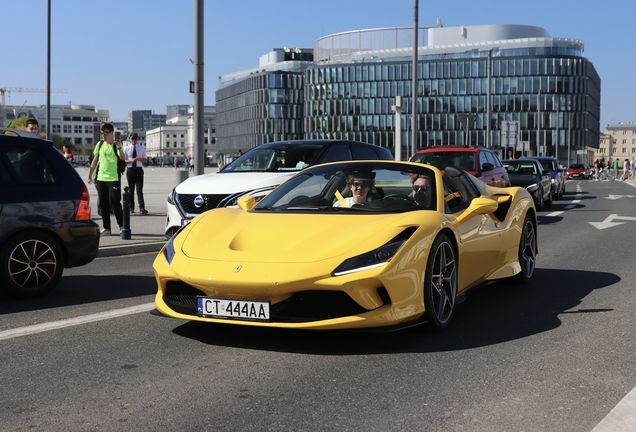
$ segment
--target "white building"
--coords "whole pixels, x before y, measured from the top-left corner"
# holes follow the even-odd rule
[[[110,120],[109,110],[97,109],[92,105],[67,104],[69,105],[50,105],[51,133],[60,135],[74,145],[76,155],[86,155],[92,152],[95,144],[100,138],[100,128],[101,124]],[[46,105],[38,106],[0,106],[0,123],[6,125],[12,120],[25,115],[32,116],[39,121],[40,131],[46,131]]]
[[[146,151],[149,158],[157,158],[157,162],[171,165],[175,156],[177,156],[181,162],[186,155],[191,156],[194,154],[194,132],[193,107],[189,107],[187,115],[179,115],[166,119],[166,124],[150,130],[146,131]],[[204,148],[207,154],[212,155],[216,154],[216,112],[214,106],[206,106],[204,109]]]

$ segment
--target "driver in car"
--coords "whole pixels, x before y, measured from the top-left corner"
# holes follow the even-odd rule
[[[423,175],[416,175],[413,179],[412,191],[412,196],[416,204],[429,208],[431,207],[432,195],[432,182],[429,176]]]

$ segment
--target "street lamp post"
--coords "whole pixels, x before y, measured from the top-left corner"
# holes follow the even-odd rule
[[[412,131],[411,148],[411,155],[414,155],[416,150],[416,144],[418,124],[417,120],[418,116],[417,111],[418,86],[417,75],[418,42],[418,30],[419,0],[414,0],[414,20],[413,37],[414,41],[413,52],[412,79],[412,116],[411,127]]]
[[[405,111],[401,104],[401,96],[396,96],[395,103],[391,108],[395,113],[395,149],[395,161],[401,161],[401,114]]]

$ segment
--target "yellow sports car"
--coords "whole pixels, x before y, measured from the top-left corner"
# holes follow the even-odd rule
[[[483,282],[514,277],[518,282],[527,283],[533,275],[537,250],[537,220],[533,200],[526,190],[518,187],[493,188],[455,167],[447,167],[443,172],[432,166],[417,163],[382,161],[350,161],[315,166],[298,173],[257,203],[253,197],[241,198],[238,208],[221,208],[208,211],[178,231],[166,244],[153,263],[158,289],[155,301],[159,312],[170,317],[207,322],[281,328],[330,329],[406,326],[426,322],[435,329],[445,328],[451,320],[456,304],[469,289]]]

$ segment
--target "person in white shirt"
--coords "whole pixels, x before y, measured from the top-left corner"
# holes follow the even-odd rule
[[[368,199],[370,193],[374,186],[374,181],[375,173],[365,173],[367,174],[349,175],[346,180],[347,185],[352,193],[351,197],[344,198],[344,202],[348,208],[354,205],[364,204]],[[333,207],[343,207],[342,203],[338,199],[333,205]]]
[[[138,143],[139,136],[135,131],[129,135],[129,144],[124,149],[125,160],[127,164],[126,174],[130,195],[130,212],[135,213],[135,202],[134,200],[135,190],[137,191],[137,195],[139,207],[139,213],[144,215],[149,213],[145,208],[145,203],[143,194],[144,172],[143,166],[147,161],[146,150],[144,146]]]

